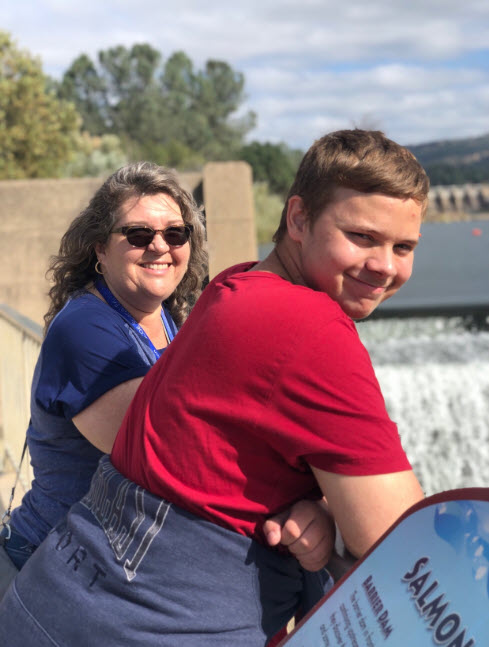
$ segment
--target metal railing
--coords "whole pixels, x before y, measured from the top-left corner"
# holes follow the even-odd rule
[[[32,378],[42,339],[42,330],[40,326],[4,304],[0,304],[0,466],[0,473],[11,473],[15,476],[18,471],[30,415],[30,395]],[[24,459],[19,475],[19,483],[25,490],[29,488],[33,476],[28,455]]]

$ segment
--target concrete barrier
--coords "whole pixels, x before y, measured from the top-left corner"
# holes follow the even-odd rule
[[[474,217],[481,218],[485,218],[489,217],[489,184],[482,183],[478,184],[450,185],[444,186],[440,185],[431,187],[429,199],[429,206],[425,220],[434,222],[439,221],[451,222],[469,220]]]
[[[203,194],[206,216],[206,221],[209,251],[209,273],[211,278],[227,267],[235,263],[250,260],[257,259],[257,249],[252,186],[251,166],[244,162],[228,162],[224,163],[210,163],[205,166],[203,176]]]

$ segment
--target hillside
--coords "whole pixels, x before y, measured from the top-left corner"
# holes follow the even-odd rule
[[[432,185],[489,182],[489,133],[480,137],[439,141],[408,147],[423,165],[428,173]]]

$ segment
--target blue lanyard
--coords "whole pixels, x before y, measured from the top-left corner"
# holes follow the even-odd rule
[[[128,324],[135,330],[138,335],[146,341],[156,358],[157,360],[160,356],[161,352],[157,350],[145,331],[142,327],[117,299],[110,290],[107,285],[96,279],[95,284],[96,288],[104,298],[109,306],[119,313]],[[161,318],[169,342],[173,341],[174,335],[171,325],[170,326],[165,314],[163,306],[161,309]]]

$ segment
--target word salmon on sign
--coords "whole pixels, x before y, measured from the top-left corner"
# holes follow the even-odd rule
[[[412,507],[393,525],[375,545],[278,646],[290,647],[417,647],[487,647],[489,641],[489,488],[470,488],[444,492],[428,498]]]

